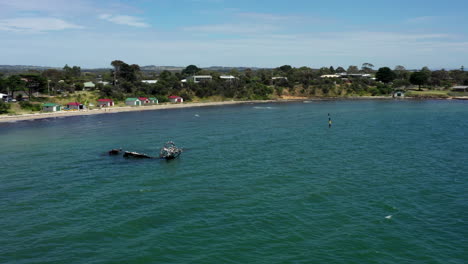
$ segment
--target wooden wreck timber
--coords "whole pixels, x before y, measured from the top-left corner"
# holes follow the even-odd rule
[[[124,151],[123,156],[125,158],[133,158],[154,159],[163,159],[170,160],[179,157],[182,152],[182,148],[178,148],[172,141],[168,141],[160,150],[160,154],[159,157],[153,157],[146,154],[136,152],[128,151]],[[114,156],[115,155],[119,155],[122,151],[122,149],[110,149],[112,150],[108,151],[108,155]]]
[[[135,152],[125,151],[123,155],[123,157],[128,158],[143,158],[150,159],[154,157],[148,156],[150,155]]]

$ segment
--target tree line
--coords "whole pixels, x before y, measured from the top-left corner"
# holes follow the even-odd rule
[[[383,67],[376,69],[372,63],[363,63],[361,67],[353,65],[344,68],[340,66],[335,69],[333,66],[314,69],[307,67],[296,68],[289,65],[285,65],[271,69],[249,69],[239,70],[233,69],[228,72],[221,72],[202,69],[193,64],[178,72],[165,71],[159,72],[143,72],[138,64],[128,64],[120,60],[115,60],[111,62],[112,69],[95,72],[82,71],[79,66],[71,66],[66,65],[61,69],[49,69],[41,71],[32,71],[20,74],[4,75],[0,74],[0,93],[8,93],[14,98],[17,91],[25,91],[31,98],[35,92],[53,95],[67,94],[79,90],[84,90],[84,82],[91,81],[97,84],[94,89],[102,97],[122,100],[126,97],[145,96],[155,96],[162,102],[166,100],[169,95],[178,95],[189,101],[195,98],[205,98],[215,96],[236,99],[267,99],[285,95],[314,97],[319,96],[380,95],[390,94],[393,89],[403,89],[414,85],[421,89],[447,89],[454,85],[468,85],[468,73],[462,68],[455,70],[436,70],[432,71],[427,67],[411,71],[402,66],[396,66],[395,68]],[[192,75],[209,75],[213,77],[212,81],[193,82],[189,81],[185,82],[180,81]],[[220,75],[233,75],[234,79],[221,79]],[[147,79],[157,79],[158,83],[143,83]],[[338,75],[344,73],[348,74],[345,79]],[[323,79],[322,75],[329,75]]]

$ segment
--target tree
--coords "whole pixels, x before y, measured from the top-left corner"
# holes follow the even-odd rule
[[[342,73],[347,71],[342,67],[340,66],[336,68],[335,72],[338,73]]]
[[[76,78],[77,78],[81,76],[81,68],[78,66],[69,67],[67,64],[63,67],[64,74],[66,79],[67,78],[69,79]]]
[[[201,71],[202,70],[195,65],[190,65],[186,67],[182,72],[182,74],[187,75],[193,75]]]
[[[416,85],[418,85],[419,89],[420,91],[421,89],[421,85],[423,85],[428,81],[428,77],[426,73],[422,72],[415,72],[411,74],[410,79],[411,84]]]
[[[117,85],[119,73],[120,73],[120,69],[123,64],[126,64],[123,61],[119,60],[115,60],[111,62],[111,64],[114,68],[113,74],[114,78],[114,85]]]
[[[394,70],[397,79],[408,79],[409,77],[409,72],[406,70],[404,66],[398,65],[396,66],[395,66]]]
[[[287,74],[293,69],[290,65],[282,65],[284,66],[280,66],[278,69],[284,73]]]
[[[26,82],[23,80],[22,80],[20,76],[16,75],[12,75],[10,76],[9,76],[6,82],[8,88],[7,88],[11,93],[11,97],[14,97],[14,92],[17,91],[24,90],[26,86]]]
[[[359,73],[359,70],[357,66],[351,65],[350,65],[347,70],[347,73],[350,74],[354,74]]]
[[[374,66],[373,64],[369,63],[365,62],[367,63],[363,63],[361,69],[364,73],[371,73]]]
[[[381,69],[380,67],[376,74],[376,79],[384,83],[389,83],[393,81],[396,77],[396,75],[390,68],[386,67],[382,67]]]

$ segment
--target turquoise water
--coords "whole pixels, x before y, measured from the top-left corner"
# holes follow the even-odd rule
[[[254,104],[123,113],[39,120],[0,124],[0,263],[468,263],[468,102],[456,101],[321,101],[315,102]],[[169,139],[186,149],[180,159],[168,162],[159,160],[132,160],[104,155],[105,151],[119,147],[127,150],[156,154],[160,146]],[[328,129],[328,112],[334,125]]]

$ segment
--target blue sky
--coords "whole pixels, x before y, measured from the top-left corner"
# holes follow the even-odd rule
[[[283,1],[173,0],[93,1],[87,0],[0,0],[0,64],[58,66],[77,65],[83,68],[109,67],[112,60],[119,59],[131,64],[184,66],[194,64],[200,67],[215,66],[277,67],[285,64],[311,67],[360,65],[368,61],[377,67],[402,65],[408,68],[458,68],[462,65],[468,66],[468,0],[434,1],[430,0],[392,1],[368,1],[362,0],[348,1],[330,0],[326,1],[298,0]]]

